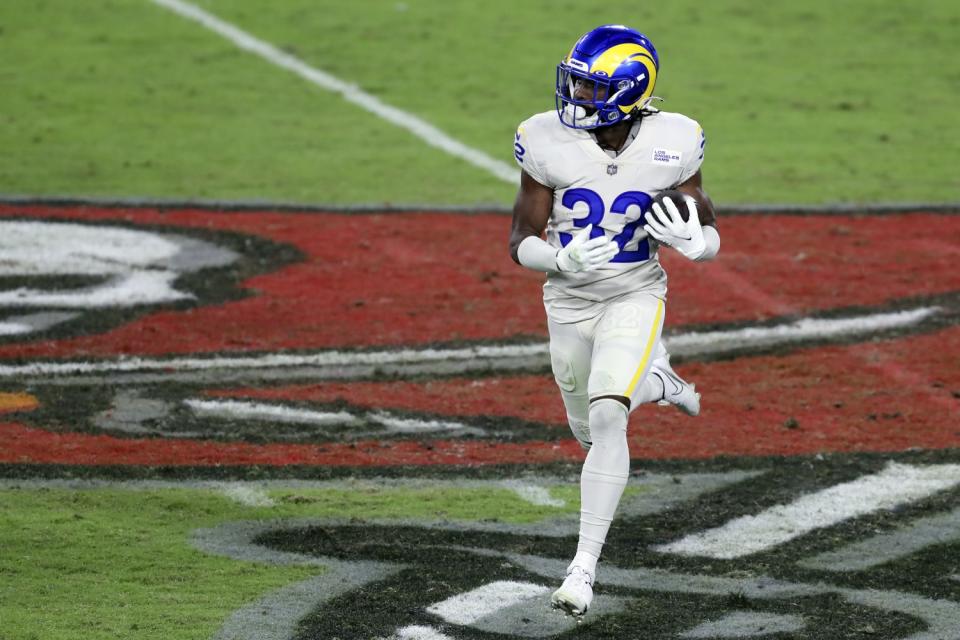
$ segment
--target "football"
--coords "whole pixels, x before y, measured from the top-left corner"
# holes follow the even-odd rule
[[[656,217],[652,207],[652,203],[659,203],[666,212],[666,208],[663,203],[664,198],[669,197],[676,204],[684,223],[689,219],[689,212],[684,202],[685,194],[678,190],[669,189],[659,192],[654,198],[651,204],[651,211],[647,214]]]

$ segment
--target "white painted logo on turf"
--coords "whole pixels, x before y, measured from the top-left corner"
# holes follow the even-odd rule
[[[117,374],[141,372],[158,372],[171,379],[181,379],[193,372],[201,373],[213,370],[246,370],[253,379],[261,379],[263,371],[312,367],[311,375],[315,380],[354,378],[378,372],[400,375],[410,372],[418,374],[464,372],[480,369],[491,372],[521,370],[549,365],[549,345],[545,342],[521,345],[483,345],[461,348],[439,349],[435,348],[353,352],[334,350],[303,354],[282,353],[248,356],[150,359],[137,357],[95,362],[59,362],[43,361],[17,365],[0,365],[0,378],[35,376],[55,376]],[[941,307],[920,307],[896,312],[870,314],[845,318],[808,318],[776,326],[750,327],[737,329],[673,334],[664,338],[669,352],[675,356],[702,357],[729,354],[745,349],[789,346],[809,340],[846,339],[868,336],[877,332],[909,327],[925,321],[942,311]]]
[[[0,222],[0,277],[22,279],[25,285],[0,290],[0,309],[51,309],[59,312],[18,314],[0,320],[0,335],[15,335],[36,332],[77,317],[80,313],[63,310],[85,310],[109,308],[124,308],[173,302],[195,298],[193,294],[178,289],[174,284],[181,275],[203,268],[230,264],[238,258],[235,253],[205,242],[182,236],[106,225],[88,225],[63,222],[6,220]],[[31,286],[30,279],[49,276],[76,276],[88,283],[71,289]]]
[[[729,601],[731,594],[740,594],[745,601],[762,605],[748,610],[729,609],[705,619],[687,615],[686,629],[675,630],[680,638],[744,638],[810,631],[813,621],[797,610],[797,599],[830,596],[863,611],[851,610],[852,621],[884,612],[910,617],[922,630],[895,637],[908,640],[956,639],[960,621],[960,603],[897,590],[851,588],[819,582],[796,582],[748,571],[738,576],[689,573],[641,566],[621,567],[604,564],[602,584],[614,593],[600,593],[580,631],[595,638],[585,629],[595,621],[614,619],[637,605],[637,597],[675,603],[677,596]],[[472,545],[463,533],[488,530],[484,523],[453,523],[440,520],[423,524],[424,530],[452,530],[456,534],[445,541],[435,536],[428,540],[431,570],[443,565],[444,552],[450,552],[461,562],[463,552],[473,552],[480,558],[499,558],[502,564],[524,572],[534,581],[499,580],[470,585],[438,602],[424,601],[422,610],[442,623],[406,618],[385,640],[447,640],[475,636],[476,631],[514,638],[554,637],[571,631],[579,624],[549,609],[548,594],[566,566],[566,559],[518,553]],[[323,611],[322,607],[352,589],[369,588],[379,580],[410,567],[359,556],[345,562],[332,557],[292,554],[259,545],[263,534],[288,528],[319,527],[331,532],[345,523],[334,518],[270,523],[236,522],[194,532],[192,543],[201,551],[248,561],[282,564],[327,565],[328,572],[268,595],[234,613],[217,636],[249,640],[283,640],[291,635],[252,633],[249,621],[272,622],[271,628],[293,629],[309,611]],[[892,463],[883,471],[798,498],[793,505],[811,496],[836,496],[858,488],[870,496],[884,494],[886,481],[898,476],[907,487],[883,504],[909,504],[952,485],[960,465],[917,466]],[[568,536],[570,527],[548,519],[532,527],[497,523],[499,533],[520,536],[551,534],[552,529],[565,529]],[[647,499],[665,499],[674,491],[686,491],[700,476],[687,473],[679,478],[664,475],[663,490],[640,494]],[[653,510],[627,506],[632,517],[673,509],[674,503],[662,502]],[[737,486],[737,482],[722,487],[702,485],[696,495],[685,495],[686,499]],[[298,587],[291,607],[274,606],[281,596],[289,598],[292,587]],[[373,549],[380,546],[379,533],[372,533]],[[406,611],[416,613],[417,605],[410,603]],[[474,632],[467,636],[461,634],[467,627]],[[489,486],[499,486],[503,481],[489,482]],[[832,511],[828,500],[824,511]]]
[[[688,536],[673,543],[656,547],[658,551],[690,556],[702,556],[723,559],[736,558],[767,550],[817,529],[828,527],[849,519],[885,509],[890,509],[922,499],[960,484],[960,465],[915,466],[891,463],[881,472],[806,495],[787,505],[778,505],[755,515],[744,516],[733,520],[720,527]]]
[[[471,591],[457,595],[428,607],[427,611],[439,616],[448,622],[460,625],[469,625],[488,615],[495,613],[505,608],[527,601],[534,601],[539,597],[549,593],[549,587],[532,583],[507,581],[498,581],[486,584]]]

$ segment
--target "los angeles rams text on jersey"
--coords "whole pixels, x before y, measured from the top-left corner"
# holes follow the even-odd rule
[[[660,191],[676,186],[694,175],[702,165],[705,137],[697,122],[681,114],[656,111],[643,117],[632,141],[614,158],[601,149],[589,131],[573,129],[562,124],[553,110],[535,115],[522,123],[517,132],[514,149],[516,159],[525,172],[542,184],[554,190],[554,202],[547,228],[547,242],[558,248],[565,246],[580,229],[592,224],[591,237],[607,236],[618,243],[620,251],[611,262],[595,270],[572,273],[549,273],[544,288],[544,302],[549,318],[560,323],[571,323],[589,319],[600,313],[604,303],[629,292],[648,292],[662,299],[666,296],[666,275],[659,263],[656,242],[643,230],[644,216],[654,196]]]

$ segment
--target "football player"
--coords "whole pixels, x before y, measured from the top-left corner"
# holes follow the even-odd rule
[[[658,246],[667,245],[692,261],[708,261],[718,254],[720,242],[712,203],[702,188],[701,169],[706,137],[697,122],[683,115],[656,110],[651,104],[659,65],[657,50],[646,36],[623,25],[603,25],[583,35],[556,69],[556,110],[534,115],[519,126],[515,140],[515,156],[523,171],[513,213],[509,250],[516,263],[547,274],[543,288],[553,373],[563,399],[571,431],[587,452],[581,475],[581,512],[578,548],[561,587],[552,595],[552,605],[580,617],[590,608],[598,558],[629,474],[630,462],[626,434],[629,411],[646,402],[670,403],[693,417],[700,412],[700,395],[674,372],[660,343],[668,281],[658,259]]]

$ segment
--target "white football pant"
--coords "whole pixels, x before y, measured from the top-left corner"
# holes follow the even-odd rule
[[[570,427],[577,440],[588,450],[591,442],[588,424],[590,399],[609,395],[628,397],[631,402],[631,411],[641,404],[659,400],[662,393],[661,384],[646,381],[651,361],[666,354],[660,340],[665,310],[664,301],[649,294],[634,293],[624,296],[609,305],[603,313],[589,320],[578,323],[564,324],[548,321],[552,370],[563,399]]]

